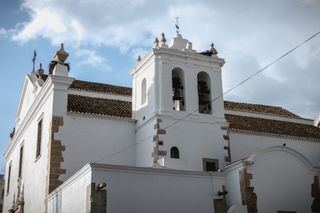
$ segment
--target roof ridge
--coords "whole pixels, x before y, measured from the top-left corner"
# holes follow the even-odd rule
[[[224,102],[226,102],[238,104],[254,105],[261,106],[269,107],[280,108],[286,110],[288,110],[280,106],[270,105],[264,104],[254,103],[242,102],[238,102],[234,101],[224,100]]]
[[[246,103],[240,102],[228,101],[224,100],[224,106],[226,110],[240,111],[245,112],[253,113],[270,115],[274,115],[284,117],[301,119],[301,117],[290,111],[280,106],[276,106],[260,104]]]
[[[83,80],[75,79],[75,81],[89,83],[95,84],[99,84],[103,85],[108,86],[120,87],[128,89],[133,89],[130,87],[124,86],[111,84],[107,83],[99,82],[89,81]]]

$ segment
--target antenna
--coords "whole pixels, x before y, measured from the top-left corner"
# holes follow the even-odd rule
[[[175,25],[176,29],[176,33],[179,34],[179,27],[180,29],[179,22],[179,17],[176,17],[176,24]]]
[[[35,49],[34,51],[33,58],[32,57],[33,67],[33,71],[35,71],[35,63],[37,54]]]

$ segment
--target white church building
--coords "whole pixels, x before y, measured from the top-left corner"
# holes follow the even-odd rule
[[[246,212],[251,213],[303,213],[320,212],[320,191],[319,187],[320,165],[320,139],[319,116],[316,120],[305,119],[281,107],[225,101],[223,97],[221,72],[225,61],[217,56],[217,52],[212,45],[210,50],[199,52],[193,49],[192,43],[178,33],[168,45],[163,33],[160,40],[156,39],[153,47],[146,55],[139,59],[131,71],[132,80],[132,88],[79,80],[69,76],[69,64],[65,62],[68,56],[62,45],[50,64],[48,74],[41,68],[26,75],[23,89],[16,116],[16,128],[11,134],[11,141],[5,152],[6,167],[3,212],[48,213],[89,213],[94,212],[123,213],[129,212],[138,213],[193,213],[197,212],[206,213]]]

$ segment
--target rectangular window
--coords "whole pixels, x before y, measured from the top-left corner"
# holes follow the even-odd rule
[[[19,170],[18,177],[21,178],[22,172],[23,157],[23,146],[21,146],[20,149],[20,153],[19,166]]]
[[[37,139],[36,155],[36,159],[37,158],[40,156],[41,152],[41,148],[42,134],[42,119],[41,119],[38,124]]]
[[[211,171],[215,172],[218,171],[219,167],[219,163],[218,159],[212,159],[204,158],[203,161],[203,167],[204,171]]]
[[[10,185],[11,171],[11,165],[10,163],[8,171],[7,184],[7,194],[8,194],[10,189]]]

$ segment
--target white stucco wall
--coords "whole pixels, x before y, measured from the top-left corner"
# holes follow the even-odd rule
[[[109,165],[99,165],[95,164],[90,166],[90,171],[84,175],[75,174],[71,179],[66,182],[50,195],[49,207],[54,210],[58,205],[61,211],[54,211],[50,210],[49,212],[59,213],[70,212],[85,212],[86,206],[86,202],[82,202],[85,197],[86,189],[88,182],[89,172],[92,176],[91,182],[98,183],[106,183],[107,197],[107,212],[119,213],[128,212],[145,213],[150,212],[157,213],[168,212],[183,213],[206,212],[210,213],[214,212],[213,199],[218,198],[217,191],[221,189],[221,185],[224,184],[223,177],[217,174],[209,173],[169,170],[145,168],[129,167]],[[55,202],[59,196],[63,198],[62,202]],[[91,165],[87,165],[78,173],[80,173]]]
[[[129,121],[106,118],[91,117],[69,114],[64,117],[64,124],[56,135],[56,138],[60,139],[65,148],[63,152],[64,161],[61,167],[66,169],[66,174],[61,177],[61,180],[65,180],[72,175],[87,163],[95,161],[100,163],[104,163],[126,165],[135,165],[135,148],[129,149],[118,154],[108,157],[111,154],[119,151],[131,145],[135,142],[134,123],[133,121]]]
[[[167,151],[167,158],[170,157],[170,150],[174,145],[179,149],[180,159],[184,161],[180,168],[177,166],[180,164],[165,164],[164,166],[170,169],[172,165],[174,169],[187,169],[195,171],[203,171],[203,158],[219,159],[220,168],[225,165],[224,156],[225,158],[224,149],[225,142],[223,139],[223,131],[221,131],[221,123],[215,121],[215,119],[210,115],[199,115],[197,116],[191,116],[187,119],[178,121],[179,122],[167,129],[165,128],[176,122],[180,118],[173,119],[167,116],[156,116],[162,120],[160,124],[161,129],[166,129],[166,135],[160,135],[160,138],[165,144],[158,149]],[[154,125],[156,121],[155,117],[149,121],[144,125],[137,129],[137,143],[136,147],[137,153],[137,166],[152,166],[152,155],[154,144],[152,135],[155,135]],[[181,112],[181,117],[186,114]]]
[[[73,212],[78,213],[86,213],[86,205],[87,199],[86,194],[87,186],[89,186],[91,182],[91,171],[89,167],[84,167],[66,181],[59,187],[52,192],[48,197],[48,210],[47,208],[48,213],[69,213]]]
[[[303,155],[315,166],[320,166],[320,142],[315,142],[299,139],[287,137],[288,138],[271,136],[261,135],[248,134],[242,133],[230,132],[229,137],[230,135],[230,139],[231,155],[232,161],[236,161],[244,158],[249,156],[254,153],[265,148],[273,146],[281,146],[285,143],[287,147],[291,148],[297,151]]]
[[[24,119],[18,122],[21,122],[15,133],[14,137],[8,147],[6,154],[6,161],[7,159],[5,181],[6,179],[4,202],[4,208],[3,212],[7,212],[12,206],[13,196],[17,197],[17,190],[20,154],[20,148],[23,144],[22,178],[21,176],[21,190],[24,186],[24,194],[25,202],[24,209],[26,213],[33,212],[37,209],[41,210],[45,210],[46,192],[46,182],[48,167],[48,143],[50,130],[49,132],[52,115],[52,93],[41,94],[41,95],[35,99],[37,101],[31,105],[23,106],[22,111],[25,111]],[[40,157],[36,159],[38,123],[41,118],[42,120],[42,139]],[[10,189],[8,194],[7,191],[8,170],[11,163],[11,168]],[[31,108],[27,110],[23,107]]]
[[[231,168],[225,169],[224,173],[226,186],[226,191],[227,189],[228,193],[226,196],[227,201],[227,205],[228,209],[233,206],[236,207],[241,207],[242,205],[241,196],[240,185],[240,181],[239,172],[241,168],[242,170],[242,163],[238,162],[235,166],[231,166]]]
[[[320,170],[315,170],[311,168],[307,161],[303,159],[304,157],[289,148],[271,147],[255,155],[251,160],[255,163],[250,167],[249,171],[253,176],[251,184],[254,188],[254,190],[257,195],[257,202],[258,212],[265,213],[276,212],[280,210],[283,211],[287,211],[311,213],[311,207],[313,198],[311,196],[311,185],[313,182],[314,175],[319,175]]]

